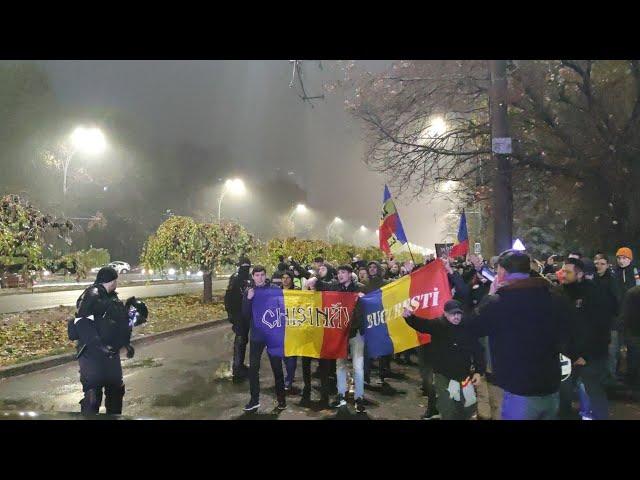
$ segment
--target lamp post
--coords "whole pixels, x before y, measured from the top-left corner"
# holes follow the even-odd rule
[[[67,177],[70,164],[73,158],[78,151],[89,154],[97,155],[103,153],[106,148],[106,140],[101,130],[94,127],[90,128],[79,126],[71,133],[70,138],[71,148],[64,158],[63,173],[63,197],[66,198],[67,188]]]
[[[357,233],[365,234],[368,230],[368,228],[363,225],[361,225],[359,229],[354,232],[353,239],[354,243],[356,243],[356,236],[359,234]]]
[[[336,216],[328,225],[327,228],[327,240],[331,241],[330,240],[332,228],[336,225],[344,224],[341,218]]]
[[[244,195],[246,191],[244,182],[240,179],[236,178],[237,179],[228,179],[226,180],[221,193],[219,197],[218,208],[218,222],[222,221],[221,220],[221,209],[222,203],[226,193],[230,192],[234,195]]]
[[[295,234],[295,222],[294,218],[296,214],[304,214],[308,212],[308,208],[303,204],[297,204],[292,211],[288,218],[289,222],[291,225],[292,232],[291,235],[294,236]]]

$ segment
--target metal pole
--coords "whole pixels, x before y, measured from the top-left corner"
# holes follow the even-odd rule
[[[513,234],[513,204],[512,181],[512,167],[509,156],[512,152],[508,129],[507,104],[507,93],[506,60],[490,60],[491,83],[490,108],[492,143],[492,155],[496,168],[493,182],[494,218],[494,253],[497,254],[510,248]]]
[[[218,213],[218,223],[220,223],[221,219],[221,207],[224,196],[226,193],[226,184],[224,188],[223,186],[223,189],[219,198]]]

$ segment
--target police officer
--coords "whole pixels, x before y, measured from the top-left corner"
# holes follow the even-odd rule
[[[227,289],[224,297],[225,307],[235,335],[232,366],[233,383],[238,383],[247,379],[249,368],[244,364],[249,334],[249,332],[242,321],[242,297],[251,280],[250,274],[251,262],[249,258],[243,256],[239,258],[238,267],[238,271],[230,277]]]
[[[77,312],[75,318],[69,322],[69,339],[78,340],[78,358],[80,370],[80,379],[83,387],[84,397],[80,402],[82,415],[98,414],[104,389],[105,405],[107,414],[121,414],[123,398],[125,391],[119,352],[123,348],[127,348],[127,358],[133,357],[134,351],[130,345],[131,329],[127,309],[115,292],[118,275],[115,269],[103,266],[99,271],[95,282],[82,293],[77,302]]]

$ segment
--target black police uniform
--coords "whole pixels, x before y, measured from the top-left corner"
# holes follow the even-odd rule
[[[250,266],[242,265],[239,270],[230,277],[226,293],[224,298],[225,306],[229,319],[233,326],[233,331],[235,335],[234,342],[234,349],[232,365],[232,373],[235,381],[240,381],[247,377],[248,373],[248,367],[244,364],[245,360],[247,345],[249,337],[249,330],[242,320],[242,301],[243,295],[250,283]]]
[[[84,397],[80,402],[82,414],[98,414],[102,400],[102,391],[104,387],[106,414],[122,414],[122,402],[125,390],[122,375],[122,369],[119,351],[130,344],[131,330],[126,307],[114,292],[108,293],[102,284],[94,284],[85,290],[77,302],[77,313],[73,323],[69,327],[69,338],[78,340],[78,356],[80,371],[80,379],[83,387]]]

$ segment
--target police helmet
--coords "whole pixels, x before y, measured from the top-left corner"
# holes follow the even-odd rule
[[[138,326],[146,323],[148,316],[148,309],[145,303],[135,297],[130,297],[126,302],[125,306],[130,318],[133,322],[132,326]]]

